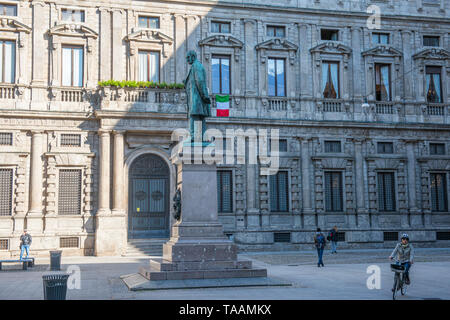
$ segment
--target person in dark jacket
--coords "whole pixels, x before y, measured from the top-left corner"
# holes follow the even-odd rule
[[[334,226],[333,229],[331,229],[327,238],[327,240],[331,241],[331,253],[337,253],[337,230],[338,230],[337,226]]]
[[[24,229],[23,233],[20,238],[20,250],[21,248],[20,256],[20,260],[22,260],[22,257],[25,250],[26,252],[26,257],[24,258],[28,258],[29,254],[30,246],[32,242],[32,238],[30,234],[28,234],[26,229]]]
[[[322,259],[323,255],[323,252],[325,247],[326,241],[325,237],[321,231],[320,227],[319,229],[318,227],[317,230],[315,237],[314,235],[314,240],[315,246],[317,250],[318,254],[318,267],[322,266],[323,268],[324,266],[324,264]]]

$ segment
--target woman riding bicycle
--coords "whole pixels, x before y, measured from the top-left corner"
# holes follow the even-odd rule
[[[410,284],[409,273],[410,268],[413,263],[414,255],[414,250],[413,246],[409,242],[409,238],[408,234],[404,233],[401,238],[401,243],[398,243],[393,251],[389,257],[391,260],[396,257],[397,264],[400,264],[405,267],[405,275],[406,279],[405,281],[408,286]]]

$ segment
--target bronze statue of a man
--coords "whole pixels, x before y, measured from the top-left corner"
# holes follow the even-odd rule
[[[206,73],[202,64],[198,61],[196,52],[191,50],[187,53],[186,58],[187,62],[191,65],[187,78],[184,82],[187,98],[187,103],[190,129],[191,141],[194,141],[195,135],[195,128],[201,124],[201,137],[198,141],[203,141],[204,132],[206,131],[205,118],[211,116],[211,100],[209,96],[206,81]]]

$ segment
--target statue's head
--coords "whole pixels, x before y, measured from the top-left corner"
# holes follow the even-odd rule
[[[187,52],[186,58],[187,62],[191,65],[194,63],[197,58],[197,55],[195,51],[191,50]]]

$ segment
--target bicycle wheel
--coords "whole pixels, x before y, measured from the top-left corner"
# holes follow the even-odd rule
[[[396,298],[398,287],[398,281],[399,281],[398,277],[398,273],[395,273],[394,279],[394,283],[392,291],[393,293],[393,300],[396,300]]]
[[[405,278],[406,278],[404,274],[403,273],[402,282],[400,285],[401,291],[401,295],[405,295],[406,293],[407,286],[405,282]]]

